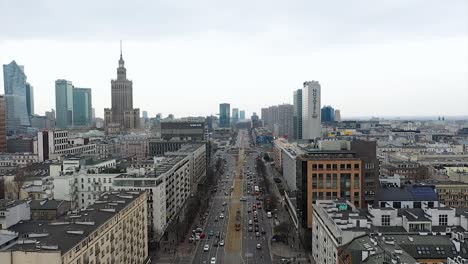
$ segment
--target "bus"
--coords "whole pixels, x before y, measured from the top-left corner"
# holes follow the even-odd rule
[[[256,184],[254,187],[254,191],[257,196],[260,192],[259,193],[259,188]]]

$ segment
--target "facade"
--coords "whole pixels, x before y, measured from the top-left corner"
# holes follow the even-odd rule
[[[219,123],[219,127],[222,128],[230,128],[231,124],[230,117],[231,116],[230,111],[230,104],[226,103],[222,103],[221,105],[220,103],[220,108]]]
[[[331,106],[323,106],[321,110],[321,122],[327,123],[334,122],[335,120],[335,111],[333,107]]]
[[[322,136],[321,127],[321,87],[318,81],[307,81],[309,82],[304,82],[304,86],[302,90],[302,138],[310,140]]]
[[[232,125],[235,126],[239,121],[239,109],[237,108],[233,108],[232,111],[232,116],[231,121],[232,119]]]
[[[293,105],[288,104],[278,105],[278,117],[279,135],[277,136],[288,138],[286,139],[293,138],[294,138],[294,109]]]
[[[73,88],[73,122],[75,126],[90,126],[92,123],[92,103],[91,88]]]
[[[127,130],[132,129],[136,129],[140,127],[140,110],[137,108],[133,108],[133,85],[132,81],[127,79],[126,73],[126,69],[124,65],[124,61],[122,57],[122,53],[121,51],[119,62],[119,66],[117,69],[117,79],[111,81],[111,98],[112,100],[111,109],[104,109],[105,117],[105,121],[106,127],[112,123],[119,124],[119,126]]]
[[[245,120],[245,111],[244,110],[240,110],[239,119],[241,120]]]
[[[147,197],[145,192],[113,192],[100,196],[99,202],[97,202],[82,214],[74,214],[62,217],[55,221],[25,221],[14,226],[8,230],[17,237],[6,247],[0,249],[0,263],[20,264],[25,263],[50,263],[54,264],[83,263],[135,263],[142,264],[148,262],[147,205]]]
[[[335,112],[334,114],[335,120],[333,121],[337,122],[341,122],[341,114],[339,109],[335,109]]]
[[[186,119],[181,119],[165,120],[161,121],[161,138],[164,140],[173,140],[196,141],[200,141],[204,140],[207,132],[206,127],[206,123],[205,118],[184,118]]]
[[[70,209],[70,202],[59,200],[48,199],[42,200],[35,200],[31,200],[29,204],[31,213],[31,220],[54,220],[60,217],[65,215]]]
[[[55,85],[56,112],[56,126],[59,128],[67,128],[73,126],[73,86],[71,81],[60,79],[61,80],[56,80]]]
[[[377,142],[375,141],[354,140],[350,142],[350,150],[356,153],[358,157],[362,160],[362,180],[361,184],[362,192],[363,206],[374,203],[375,195],[378,191],[379,187],[379,177],[380,173],[379,168],[379,161],[377,157]]]
[[[302,89],[297,89],[299,90],[294,91],[293,97],[294,103],[293,101],[294,109],[294,115],[293,119],[294,125],[293,123],[294,135],[294,139],[299,140],[303,139],[302,138]]]
[[[151,157],[164,155],[167,152],[171,152],[176,151],[180,149],[182,145],[187,143],[187,141],[173,140],[166,140],[150,139],[148,145],[148,155]]]
[[[69,142],[68,131],[64,130],[60,130],[46,130],[38,132],[37,141],[37,153],[39,161],[43,162],[41,161],[56,159],[60,155],[95,154],[96,152],[96,144],[89,144],[89,140],[85,143],[76,145],[70,144],[74,142],[70,141]]]
[[[401,187],[382,187],[379,191],[375,197],[374,206],[377,206],[381,208],[391,207],[394,208],[432,208],[441,206],[436,190],[434,185],[425,185],[410,184],[406,185],[402,185]]]
[[[449,181],[447,182],[437,182],[433,183],[435,186],[440,203],[450,207],[460,208],[468,208],[468,184],[461,182],[453,182]]]
[[[20,137],[16,137],[14,138],[9,138],[7,141],[7,152],[10,153],[34,153],[34,139],[32,138]]]
[[[139,136],[135,135],[130,135],[123,137],[120,141],[120,155],[123,157],[139,159],[139,160],[144,159],[148,156],[148,137],[143,135]]]
[[[7,229],[12,226],[22,221],[30,219],[30,208],[29,204],[25,201],[17,200],[0,200],[0,230]]]
[[[34,114],[34,95],[33,86],[32,86],[28,83],[26,83],[26,97],[27,111],[29,116],[35,115]]]
[[[3,65],[4,86],[5,96],[4,94],[6,109],[6,122],[7,134],[10,135],[23,131],[30,126],[30,121],[27,108],[26,91],[26,80],[27,78],[24,72],[24,66],[18,64],[13,60],[9,65]]]
[[[7,150],[7,137],[6,118],[6,106],[5,97],[4,95],[0,95],[0,153],[8,151]]]

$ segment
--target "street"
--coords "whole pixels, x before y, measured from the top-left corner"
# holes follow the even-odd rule
[[[192,263],[211,263],[214,257],[216,263],[236,264],[241,263],[271,263],[270,245],[269,241],[272,235],[273,218],[268,218],[266,212],[262,209],[253,209],[259,205],[263,207],[263,201],[258,200],[253,186],[259,186],[255,168],[255,159],[258,154],[250,149],[248,131],[239,129],[235,146],[230,149],[226,149],[221,155],[226,161],[224,170],[217,182],[217,191],[206,195],[213,195],[206,220],[203,232],[206,236],[198,240]],[[240,214],[240,230],[236,230],[237,219],[236,217],[238,209]],[[219,245],[219,241],[224,241],[224,246]],[[225,217],[220,217],[222,213]]]

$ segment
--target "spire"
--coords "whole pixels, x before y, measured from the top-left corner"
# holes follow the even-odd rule
[[[124,67],[124,62],[122,54],[122,42],[120,39],[120,56],[119,63],[119,67]]]
[[[122,59],[122,40],[120,40],[120,59]]]

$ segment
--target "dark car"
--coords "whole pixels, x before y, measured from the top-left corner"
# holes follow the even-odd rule
[[[261,230],[261,234],[266,234],[266,232],[263,228]]]

